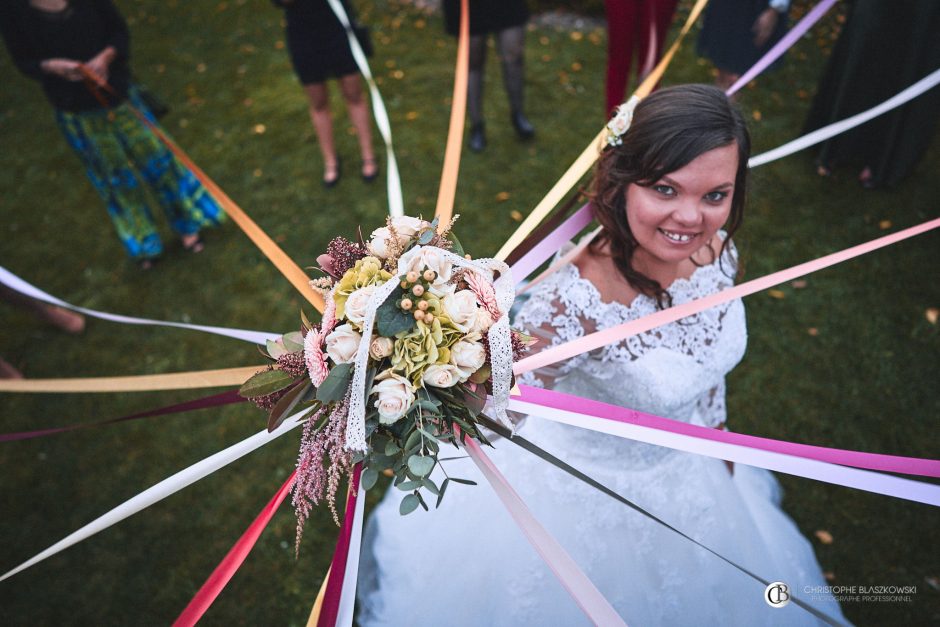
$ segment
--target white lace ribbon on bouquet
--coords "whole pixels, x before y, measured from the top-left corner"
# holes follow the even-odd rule
[[[419,251],[424,248],[433,248],[443,260],[452,263],[454,267],[475,271],[493,283],[500,315],[488,331],[492,375],[492,382],[495,417],[504,424],[509,424],[506,408],[509,398],[512,369],[512,350],[509,312],[515,297],[514,284],[509,266],[501,260],[487,258],[470,260],[436,247],[416,247]],[[365,418],[367,398],[365,384],[370,344],[377,310],[399,285],[401,279],[407,272],[400,261],[396,276],[377,288],[369,298],[362,330],[362,338],[355,357],[346,435],[346,450],[366,452],[368,448],[365,437]],[[499,278],[494,280],[494,273],[499,273]]]

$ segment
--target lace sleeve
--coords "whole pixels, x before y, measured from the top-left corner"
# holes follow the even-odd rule
[[[594,331],[595,324],[584,316],[578,303],[583,301],[570,291],[574,285],[569,266],[561,269],[536,288],[522,306],[514,321],[515,327],[537,338],[539,342],[530,350],[529,355],[576,339]],[[563,362],[544,367],[532,372],[525,373],[519,377],[519,382],[536,387],[553,387],[555,381],[577,369],[590,357],[589,353],[576,356]]]

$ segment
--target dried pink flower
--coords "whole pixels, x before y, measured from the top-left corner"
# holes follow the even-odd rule
[[[466,273],[465,278],[469,287],[474,293],[479,303],[490,315],[494,321],[498,320],[501,316],[497,303],[495,290],[489,281],[478,273],[470,271]]]
[[[320,260],[323,256],[318,257],[318,261],[323,269],[336,278],[342,277],[345,272],[354,266],[357,261],[367,256],[368,252],[364,246],[360,244],[352,242],[342,237],[337,237],[330,242],[327,248],[326,255],[329,259],[331,267],[329,271]]]

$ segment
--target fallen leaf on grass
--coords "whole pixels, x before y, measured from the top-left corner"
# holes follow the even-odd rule
[[[752,116],[755,121],[759,121],[762,119],[762,115],[760,111],[759,110],[755,110],[752,112]]]
[[[936,590],[940,590],[940,578],[932,576],[926,576],[925,579],[926,583]]]
[[[512,210],[510,213],[510,217],[514,220],[518,222],[522,222],[523,218],[523,215],[517,210]]]
[[[925,316],[927,320],[930,324],[936,325],[938,322],[938,318],[940,318],[940,309],[932,307],[925,310]]]
[[[828,531],[824,530],[816,530],[815,535],[819,540],[822,544],[829,545],[833,543],[833,536]]]
[[[816,337],[819,333],[818,328],[812,327],[811,327],[807,329],[807,333],[811,336]]]
[[[783,299],[787,296],[783,291],[776,289],[772,289],[767,292],[769,296],[775,299]]]
[[[886,230],[891,228],[893,223],[889,220],[881,220],[878,225],[881,230]]]
[[[264,134],[266,131],[266,126],[263,124],[256,124],[253,128],[253,132],[256,134]]]
[[[806,287],[807,285],[807,281],[805,280],[799,279],[801,280],[795,280],[791,282],[792,287],[796,289],[802,289]]]
[[[829,571],[825,571],[823,574],[826,580],[831,582],[835,580],[836,578],[833,572]]]
[[[496,196],[497,201],[503,201],[508,200],[510,196],[509,192],[503,191],[499,192]]]

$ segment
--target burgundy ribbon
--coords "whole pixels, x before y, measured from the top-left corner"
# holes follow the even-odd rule
[[[0,442],[6,442],[43,437],[86,428],[96,427],[144,418],[185,412],[236,403],[246,400],[238,394],[238,390],[234,389],[229,391],[161,408],[96,422],[53,428],[29,431],[0,434]]]

